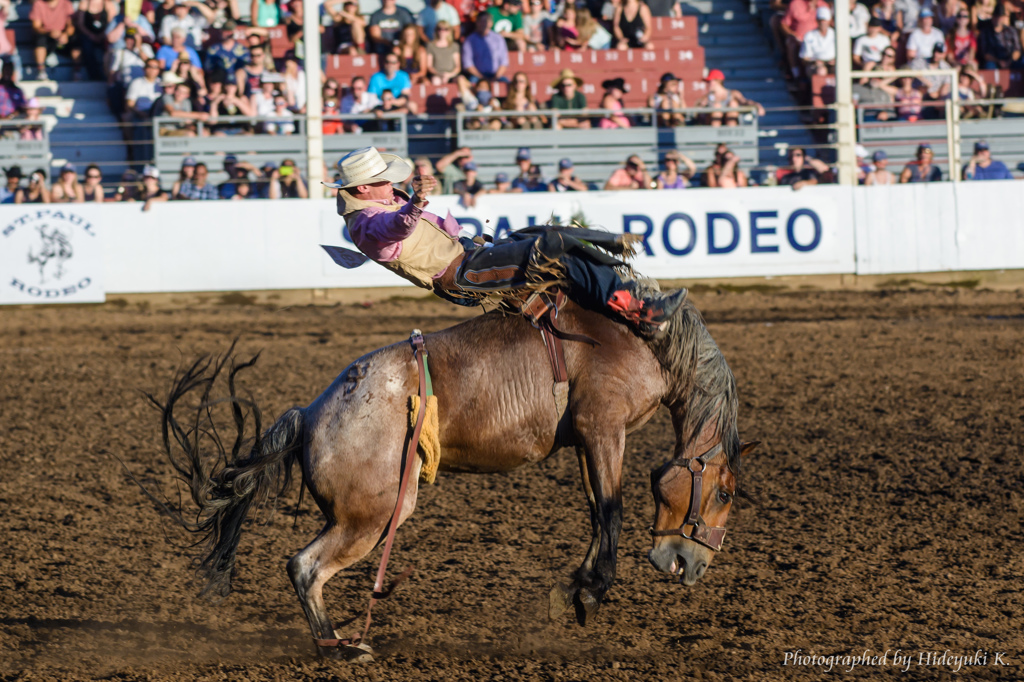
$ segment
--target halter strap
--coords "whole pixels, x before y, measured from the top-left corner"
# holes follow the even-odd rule
[[[717,552],[722,548],[726,531],[725,527],[713,527],[704,522],[700,513],[702,494],[703,473],[709,461],[724,451],[720,442],[696,458],[677,458],[670,463],[684,468],[691,474],[691,496],[686,516],[680,527],[675,529],[656,530],[652,527],[649,532],[655,537],[678,535],[686,539],[690,539]],[[683,529],[688,525],[694,528],[688,536]]]

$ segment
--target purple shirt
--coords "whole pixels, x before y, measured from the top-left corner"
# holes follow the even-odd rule
[[[494,75],[501,66],[508,67],[509,61],[507,46],[505,40],[500,34],[490,31],[485,37],[476,32],[471,33],[465,40],[462,51],[462,61],[463,69],[474,67],[483,75]]]
[[[367,200],[373,203],[378,203],[381,207],[369,206],[355,213],[347,224],[352,240],[361,251],[375,261],[383,263],[396,260],[402,252],[402,241],[412,235],[421,217],[437,223],[449,236],[456,237],[461,229],[459,224],[449,212],[443,220],[437,215],[424,211],[413,202],[408,202],[397,196],[391,201],[379,200]],[[398,211],[388,211],[383,207],[397,203],[402,206]],[[444,270],[434,275],[435,279],[443,274]]]

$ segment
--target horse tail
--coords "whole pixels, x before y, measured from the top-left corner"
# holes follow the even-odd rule
[[[164,451],[198,509],[198,515],[186,517],[181,507],[157,499],[143,487],[145,493],[164,508],[179,525],[198,538],[193,546],[201,548],[195,563],[197,576],[205,583],[200,594],[221,597],[230,594],[237,550],[245,520],[250,513],[273,502],[289,488],[293,465],[302,452],[304,437],[304,408],[292,407],[262,434],[260,427],[260,411],[253,400],[238,398],[235,388],[236,374],[256,363],[258,355],[243,364],[232,364],[227,379],[229,397],[211,401],[211,392],[218,376],[230,360],[234,343],[227,353],[219,359],[201,358],[177,376],[166,402],[162,404],[147,394],[148,399],[161,413]],[[236,428],[230,462],[224,444],[213,422],[213,407],[222,403],[230,405]],[[200,394],[198,408],[186,409],[191,419],[183,426],[175,415],[177,405],[190,394]],[[246,443],[246,410],[253,417],[254,439],[246,455],[238,456]],[[216,457],[211,459],[203,450],[215,450]]]

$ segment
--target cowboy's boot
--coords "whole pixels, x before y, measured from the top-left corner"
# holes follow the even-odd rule
[[[665,328],[668,321],[685,300],[687,295],[687,290],[681,289],[669,295],[660,294],[639,298],[630,290],[622,290],[615,292],[607,303],[608,307],[633,325],[645,336],[654,336]]]

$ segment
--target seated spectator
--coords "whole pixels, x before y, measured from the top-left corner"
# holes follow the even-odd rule
[[[366,46],[366,19],[360,15],[357,2],[350,0],[344,2],[324,3],[324,9],[330,18],[332,23],[328,30],[332,33],[336,54],[358,55],[364,53]]]
[[[408,106],[412,83],[408,73],[401,70],[399,57],[394,54],[389,54],[384,58],[383,69],[372,76],[368,85],[368,91],[380,99],[384,90],[389,90],[395,98],[398,106]]]
[[[934,13],[935,25],[948,37],[956,28],[958,14],[962,11],[966,12],[969,20],[969,9],[966,3],[962,0],[938,0],[933,3],[932,9]]]
[[[163,43],[171,43],[173,29],[182,28],[186,33],[186,44],[194,49],[201,47],[203,42],[203,32],[215,18],[215,11],[204,3],[197,0],[175,0],[173,13],[165,16],[160,25],[159,39]]]
[[[201,63],[198,53],[192,48],[186,45],[187,31],[181,27],[177,27],[172,30],[170,43],[166,44],[157,51],[156,57],[164,70],[173,70],[183,52],[189,59],[190,64],[201,65]]]
[[[878,19],[882,30],[890,40],[892,44],[897,44],[901,37],[903,29],[902,19],[903,15],[896,7],[896,0],[879,0],[872,9],[873,18]]]
[[[962,103],[984,98],[987,91],[987,84],[974,72],[965,67],[960,72],[958,78],[958,100]],[[961,105],[961,118],[967,119],[984,117],[986,112],[982,106],[976,105]]]
[[[23,203],[24,197],[24,190],[21,186],[22,174],[21,166],[15,165],[4,169],[6,180],[6,184],[0,187],[0,204],[6,204]],[[22,200],[17,200],[19,196]]]
[[[970,6],[972,18],[971,23],[972,28],[981,31],[986,25],[990,25],[994,17],[995,9],[999,0],[976,0]]]
[[[959,9],[955,17],[955,25],[948,35],[948,45],[950,54],[954,64],[975,69],[977,68],[977,40],[974,32],[970,26],[970,15],[967,8]]]
[[[894,114],[888,110],[892,107],[873,107],[869,105],[887,105],[892,104],[898,89],[898,79],[894,77],[874,77],[872,78],[863,78],[853,84],[853,95],[861,106],[865,106],[868,114],[875,112],[877,120],[883,121],[891,119]],[[894,71],[896,67],[896,49],[890,46],[885,48],[882,54],[881,62],[872,70],[878,72],[880,76],[888,71]]]
[[[453,27],[445,20],[441,20],[435,26],[434,39],[425,46],[425,62],[427,78],[435,86],[443,85],[454,81],[462,71],[462,64],[460,47],[453,37]]]
[[[495,194],[506,194],[511,192],[511,183],[506,173],[497,173],[495,176],[495,188],[486,191],[486,193]]]
[[[145,202],[142,210],[145,212],[149,211],[154,203],[162,203],[168,201],[170,198],[169,194],[161,188],[159,180],[159,170],[154,166],[148,165],[144,167],[142,178],[142,189],[139,199]]]
[[[611,48],[614,37],[592,14],[586,6],[580,6],[576,12],[576,28],[582,49],[606,50]]]
[[[715,160],[703,171],[702,178],[705,187],[714,188],[732,188],[748,186],[748,178],[745,172],[739,168],[739,157],[735,154],[724,144],[719,144],[716,148]]]
[[[523,15],[523,33],[526,46],[528,51],[543,51],[547,49],[548,37],[553,21],[552,17],[544,0],[527,0]]]
[[[296,131],[295,115],[288,107],[287,98],[278,91],[273,100],[274,109],[271,115],[272,119],[264,123],[264,132],[268,134],[285,135],[293,135]]]
[[[675,127],[685,125],[686,119],[682,110],[686,108],[685,99],[681,91],[679,79],[673,73],[665,73],[661,77],[657,92],[648,98],[648,107],[658,110],[658,125],[664,127]]]
[[[501,109],[508,112],[530,112],[539,110],[530,89],[529,77],[523,72],[518,72],[513,76],[508,93],[502,104]],[[510,116],[504,120],[509,127],[517,129],[538,129],[543,127],[546,119],[539,116]]]
[[[278,5],[277,0],[252,0],[250,14],[252,26],[265,29],[274,28],[280,25],[282,19],[280,6]]]
[[[462,169],[465,175],[465,178],[454,183],[454,192],[460,196],[460,201],[464,207],[470,208],[476,206],[476,196],[484,192],[484,185],[479,181],[476,164],[471,161],[463,164]]]
[[[505,74],[508,70],[509,62],[507,47],[504,39],[491,30],[493,19],[490,14],[483,12],[477,17],[474,32],[467,37],[462,48],[462,62],[464,71],[472,83],[482,79],[508,82]]]
[[[127,18],[123,12],[109,21],[106,30],[106,38],[110,49],[119,49],[124,46],[124,41],[129,34],[136,35],[140,43],[148,44],[156,40],[156,33],[152,25],[144,14],[140,14],[136,19]]]
[[[41,117],[42,107],[38,98],[32,97],[25,104],[25,117],[19,130],[19,139],[27,141],[40,141],[44,139],[44,122]]]
[[[274,101],[284,80],[280,74],[272,73],[264,73],[261,77],[261,85],[260,90],[254,93],[250,99],[253,110],[256,116],[263,118],[273,115],[275,108]]]
[[[217,30],[224,30],[228,22],[237,22],[241,17],[238,0],[205,0],[206,4],[213,10],[214,15],[213,19],[209,22],[210,27]]]
[[[454,105],[455,111],[465,111],[483,114],[487,114],[494,111],[499,102],[493,95],[489,80],[479,80],[474,84],[464,77],[458,79],[459,96]],[[484,127],[497,130],[502,127],[501,119],[496,117],[482,116],[477,118],[468,116],[464,121],[465,129],[480,129]]]
[[[165,92],[154,105],[153,117],[161,116],[173,118],[175,122],[166,123],[160,126],[160,136],[180,136],[193,137],[199,134],[197,122],[201,121],[205,122],[211,117],[208,113],[194,110],[191,95],[191,88],[178,77],[170,73],[165,73],[162,80],[165,87]],[[202,135],[208,135],[209,131],[204,129]]]
[[[927,58],[922,59],[920,55],[910,63],[909,68],[925,70],[939,70],[946,71],[954,69],[946,60],[946,46],[944,42],[939,42],[934,49],[934,53]],[[948,78],[939,76],[921,76],[923,95],[926,95],[928,99],[937,101],[949,98],[952,88]],[[936,108],[929,111],[935,117],[939,116]]]
[[[260,61],[264,70],[273,72],[276,71],[276,63],[271,51],[269,39],[256,33],[250,33],[246,38],[247,44],[247,48],[250,54],[250,63],[256,61]],[[258,58],[253,58],[252,53],[255,50],[260,50],[262,56]]]
[[[271,174],[270,199],[287,198],[308,198],[307,188],[294,161],[286,158],[282,162],[281,166]]]
[[[962,176],[964,180],[1010,180],[1015,179],[1003,162],[992,159],[988,143],[982,139],[974,144],[974,153],[967,164],[963,167]]]
[[[864,185],[888,185],[897,184],[897,178],[891,171],[887,170],[888,161],[886,152],[883,150],[877,150],[872,156],[872,160],[874,164],[874,169],[867,174]]]
[[[255,112],[250,99],[240,95],[238,83],[229,80],[221,85],[221,81],[213,81],[217,86],[217,92],[211,95],[208,104],[210,112],[215,120],[223,117],[254,116]],[[250,122],[231,121],[221,123],[211,126],[211,133],[218,136],[253,133],[253,126]]]
[[[285,95],[290,109],[297,114],[304,114],[306,106],[306,73],[301,67],[299,59],[292,52],[285,56],[283,78],[284,76]]]
[[[105,194],[102,185],[102,174],[100,169],[96,164],[91,164],[86,168],[85,175],[85,181],[82,188],[84,201],[88,203],[103,203],[105,200]]]
[[[895,8],[899,15],[900,21],[900,29],[903,35],[907,36],[920,26],[919,19],[923,6],[932,4],[932,0],[895,0]]]
[[[377,130],[383,132],[393,132],[400,128],[393,119],[384,118],[388,114],[407,114],[412,113],[410,109],[411,104],[400,105],[390,90],[383,90],[380,105],[374,109],[374,113],[378,120],[376,127]]]
[[[436,164],[436,170],[442,174],[441,179],[445,194],[453,194],[455,183],[465,180],[466,176],[463,170],[464,164],[473,162],[472,151],[467,147],[462,147],[440,158]]]
[[[206,68],[208,72],[220,71],[233,75],[247,64],[249,60],[249,49],[235,38],[236,25],[230,20],[221,32],[221,37],[219,41],[212,44],[207,51]]]
[[[441,22],[445,22],[450,32],[449,41],[457,43],[461,36],[461,18],[457,10],[450,4],[444,0],[430,0],[420,12],[416,20],[421,32],[421,38],[428,43],[436,39],[436,31]]]
[[[391,53],[401,31],[406,26],[415,23],[413,15],[405,8],[397,4],[397,0],[382,0],[382,6],[370,16],[368,26],[369,48],[381,58]]]
[[[5,61],[0,72],[0,120],[13,118],[25,110],[25,99],[22,91],[15,81],[15,70],[13,62]]]
[[[261,89],[262,79],[265,74],[271,72],[266,66],[264,61],[266,50],[263,46],[259,45],[250,48],[248,63],[236,71],[235,76],[240,94],[246,97],[250,97]]]
[[[800,77],[800,65],[799,52],[806,34],[814,29],[817,25],[816,11],[818,4],[817,0],[791,0],[778,26],[786,41],[784,51],[793,77]]]
[[[179,77],[185,84],[189,86],[193,96],[199,101],[204,101],[207,95],[207,91],[204,72],[200,65],[196,64],[192,59],[188,52],[182,51],[177,57],[169,71]]]
[[[195,165],[192,178],[182,181],[178,192],[175,198],[183,200],[216,200],[220,198],[218,188],[208,182],[208,169],[205,163],[200,162]]]
[[[834,72],[836,55],[836,40],[835,33],[831,26],[832,14],[828,7],[820,7],[816,9],[817,28],[805,34],[799,54],[803,64],[805,73],[809,76],[817,75],[824,76]]]
[[[906,45],[907,60],[911,61],[920,56],[927,60],[934,53],[937,46],[945,44],[945,37],[941,31],[934,26],[934,13],[927,7],[920,12],[917,28],[911,32]]]
[[[11,4],[12,0],[0,0],[0,58],[5,62],[11,61],[14,66],[15,72],[18,78],[22,78],[20,56],[13,41],[9,40],[6,32],[8,19],[17,18],[17,14],[12,11]]]
[[[366,79],[361,76],[357,76],[352,79],[349,91],[341,100],[340,113],[347,114],[361,114],[373,112],[380,104],[380,99],[374,94],[368,91]],[[345,121],[344,126],[347,132],[361,132],[364,122],[356,121]],[[326,89],[331,82],[327,82]]]
[[[410,24],[403,28],[399,35],[398,42],[394,49],[394,54],[398,56],[401,69],[407,73],[413,83],[420,83],[426,80],[426,63],[425,48],[421,45],[418,31],[415,25]]]
[[[690,186],[690,182],[697,170],[694,162],[686,156],[675,150],[671,150],[664,157],[664,169],[655,180],[657,189],[682,189]],[[679,163],[685,164],[686,170],[680,174],[679,169]]]
[[[548,192],[549,183],[543,178],[540,167],[536,165],[531,165],[525,174],[525,178],[521,177],[515,179],[511,184],[511,192]]]
[[[918,82],[914,79],[909,77],[900,78],[900,87],[897,91],[894,97],[894,101],[897,106],[897,114],[899,120],[912,122],[917,121],[921,117],[923,97],[917,86]]]
[[[142,192],[139,181],[138,174],[133,170],[129,169],[122,174],[121,181],[114,194],[112,200],[116,202],[134,202],[140,200],[142,196]]]
[[[602,81],[602,87],[606,91],[601,102],[601,108],[619,112],[624,108],[623,97],[628,88],[622,77]],[[602,118],[599,124],[601,129],[631,128],[630,119],[621,113],[613,113]]]
[[[652,47],[651,38],[653,23],[650,10],[641,0],[623,0],[616,8],[612,24],[613,33],[617,49],[623,50],[628,48],[643,49],[648,49]]]
[[[630,190],[649,189],[656,186],[647,170],[644,162],[638,155],[632,155],[627,158],[622,168],[615,170],[604,185],[604,190]]]
[[[46,184],[46,172],[42,168],[33,171],[29,179],[28,189],[23,190],[21,194],[15,194],[14,203],[34,204],[51,202],[51,198],[49,189]]]
[[[526,41],[523,27],[522,0],[501,0],[499,5],[492,5],[485,10],[492,18],[493,31],[506,40],[506,48],[517,51],[526,51]]]
[[[827,164],[808,155],[805,149],[798,147],[793,147],[788,150],[789,168],[780,169],[777,175],[779,185],[791,186],[795,191],[807,186],[819,184],[823,175],[829,172]]]
[[[532,166],[531,151],[528,147],[522,147],[517,150],[515,160],[520,172],[513,181],[513,186],[516,180],[525,182],[528,176],[529,171]]]
[[[125,97],[125,110],[126,120],[133,121],[146,121],[152,118],[152,108],[157,99],[163,95],[163,86],[158,79],[161,69],[159,62],[154,57],[146,62],[143,76],[135,79],[129,84]]]
[[[79,76],[80,64],[80,51],[73,39],[75,31],[73,17],[76,11],[69,0],[34,0],[29,16],[34,34],[34,55],[37,80],[47,80],[46,65],[57,66],[57,51],[69,53],[73,61],[73,70],[77,80]]]
[[[1019,69],[1024,68],[1024,64],[1021,60],[1022,54],[1021,40],[1017,29],[1010,24],[1011,18],[1003,3],[998,3],[994,11],[992,22],[981,31],[979,45],[983,63],[985,69]]]
[[[195,157],[191,156],[187,156],[183,160],[179,171],[179,175],[177,179],[173,184],[171,192],[171,199],[181,199],[181,188],[184,183],[192,180],[197,163]]]
[[[861,1],[856,3],[851,11],[850,26],[850,40],[854,41],[861,36],[866,35],[868,24],[871,18],[871,12],[865,2]]]
[[[557,49],[568,51],[575,51],[582,50],[586,44],[580,38],[579,30],[577,26],[577,12],[574,4],[566,2],[562,12],[555,22],[552,32],[552,42]]]
[[[85,202],[83,189],[79,183],[75,166],[69,163],[63,166],[60,172],[58,180],[53,185],[50,191],[51,203],[81,203]]]
[[[942,181],[942,173],[940,169],[932,164],[933,156],[933,151],[929,143],[924,143],[918,146],[916,154],[916,160],[907,164],[901,173],[900,183],[937,182]]]
[[[342,113],[341,102],[338,98],[338,86],[329,82],[324,85],[322,101],[323,101],[323,116],[322,131],[324,135],[330,135],[339,134],[345,131],[356,132],[361,132],[362,128],[355,122],[344,122],[339,118]],[[357,123],[366,123],[362,121]]]
[[[853,46],[853,64],[856,69],[863,70],[869,70],[875,67],[881,60],[883,51],[892,45],[889,36],[884,32],[881,20],[873,18],[869,21],[867,34],[857,39]]]
[[[583,84],[583,80],[575,75],[573,71],[567,68],[562,70],[559,76],[550,85],[557,90],[548,103],[548,108],[556,110],[583,110],[587,108],[586,98],[579,88]],[[558,116],[556,127],[560,129],[571,128],[589,128],[591,124],[589,119],[571,116],[567,117]]]
[[[146,43],[139,39],[135,29],[128,29],[120,48],[112,46],[107,54],[108,64],[108,102],[111,106],[111,110],[118,119],[123,120],[125,95],[130,84],[133,80],[144,76],[146,61],[155,57],[152,48]]]
[[[580,191],[588,191],[587,184],[579,180],[573,173],[574,165],[570,158],[562,158],[558,164],[558,174],[548,185],[548,191],[555,192]]]
[[[765,111],[762,105],[745,97],[739,90],[731,90],[724,87],[724,75],[719,69],[712,69],[704,79],[708,84],[708,92],[696,102],[697,107],[717,109],[733,109],[746,106],[754,107],[758,116],[765,116]],[[714,111],[703,116],[704,123],[716,127],[723,125],[730,126],[738,126],[740,113],[736,111]]]

